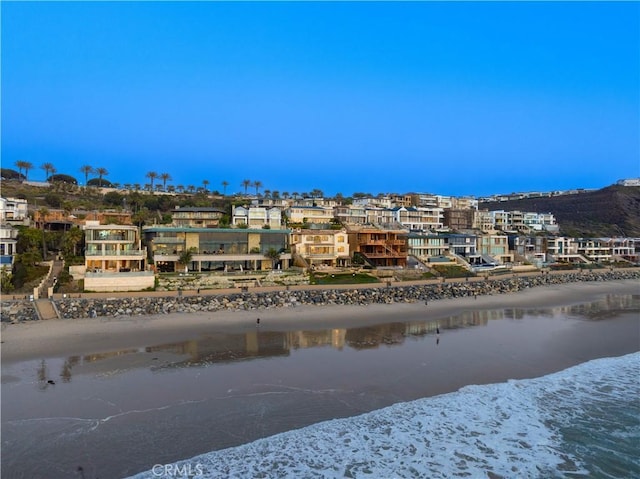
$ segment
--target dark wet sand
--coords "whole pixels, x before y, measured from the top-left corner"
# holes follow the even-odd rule
[[[339,305],[290,307],[264,310],[142,316],[103,319],[55,320],[3,325],[2,334],[2,361],[6,363],[44,357],[54,357],[69,354],[85,354],[189,339],[196,335],[214,330],[228,333],[241,332],[256,324],[256,318],[261,318],[261,327],[280,330],[321,329],[334,326],[344,328],[397,321],[406,321],[430,319],[455,315],[465,311],[517,307],[550,307],[588,301],[599,295],[615,293],[640,294],[640,283],[636,281],[612,281],[607,282],[573,283],[539,287],[515,293],[431,301],[426,307],[423,302],[359,306],[343,306]]]
[[[2,478],[75,478],[81,465],[87,477],[122,477],[163,464],[333,418],[352,416],[400,402],[450,392],[469,384],[483,384],[545,375],[595,358],[617,356],[640,350],[640,320],[637,281],[555,285],[513,294],[420,303],[354,307],[335,306],[276,309],[258,311],[129,318],[110,320],[69,320],[7,326],[3,331],[2,358]]]

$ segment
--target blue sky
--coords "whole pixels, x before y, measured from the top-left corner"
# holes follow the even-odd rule
[[[242,180],[260,181],[265,189],[299,193],[320,189],[327,194],[428,192],[453,196],[606,186],[621,178],[640,176],[640,5],[636,2],[531,2],[229,2],[1,2],[2,38],[2,167],[15,169],[17,159],[33,163],[28,179],[44,179],[43,162],[53,163],[59,173],[69,174],[84,182],[81,165],[108,168],[110,182],[146,184],[146,172],[170,173],[173,185],[203,185],[222,191],[222,181],[228,181],[227,193],[242,191]]]

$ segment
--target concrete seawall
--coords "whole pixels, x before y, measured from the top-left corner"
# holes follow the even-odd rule
[[[156,294],[147,296],[59,298],[53,300],[62,320],[92,317],[109,317],[201,312],[227,310],[249,310],[310,305],[320,306],[329,304],[358,305],[389,303],[407,303],[419,301],[434,301],[439,299],[514,292],[543,285],[581,282],[627,280],[640,279],[640,270],[601,270],[593,272],[577,272],[470,281],[458,280],[439,283],[409,284],[397,283],[322,289],[287,289],[281,288],[269,291],[195,294],[184,296],[177,294],[160,296]],[[39,319],[32,301],[2,301],[1,321],[14,323]]]

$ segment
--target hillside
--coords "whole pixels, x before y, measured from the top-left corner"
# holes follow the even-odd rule
[[[482,209],[511,211],[516,210],[550,213],[554,214],[559,225],[561,234],[576,237],[610,237],[615,236],[640,237],[640,187],[633,187],[613,185],[602,189],[584,193],[541,198],[532,198],[502,202],[481,203],[478,207]]]

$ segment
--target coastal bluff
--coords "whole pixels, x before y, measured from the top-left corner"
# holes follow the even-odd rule
[[[468,281],[461,279],[443,282],[405,285],[401,283],[384,283],[373,285],[357,285],[347,288],[317,289],[285,289],[273,291],[245,291],[228,294],[208,292],[196,295],[182,295],[92,298],[58,298],[50,300],[60,319],[69,319],[131,316],[242,310],[254,310],[301,306],[343,305],[361,305],[424,302],[463,297],[509,293],[546,285],[582,282],[628,280],[640,280],[640,270],[600,270],[596,271],[496,278]],[[3,299],[1,305],[1,322],[17,323],[40,319],[33,302],[25,299],[15,300]]]

